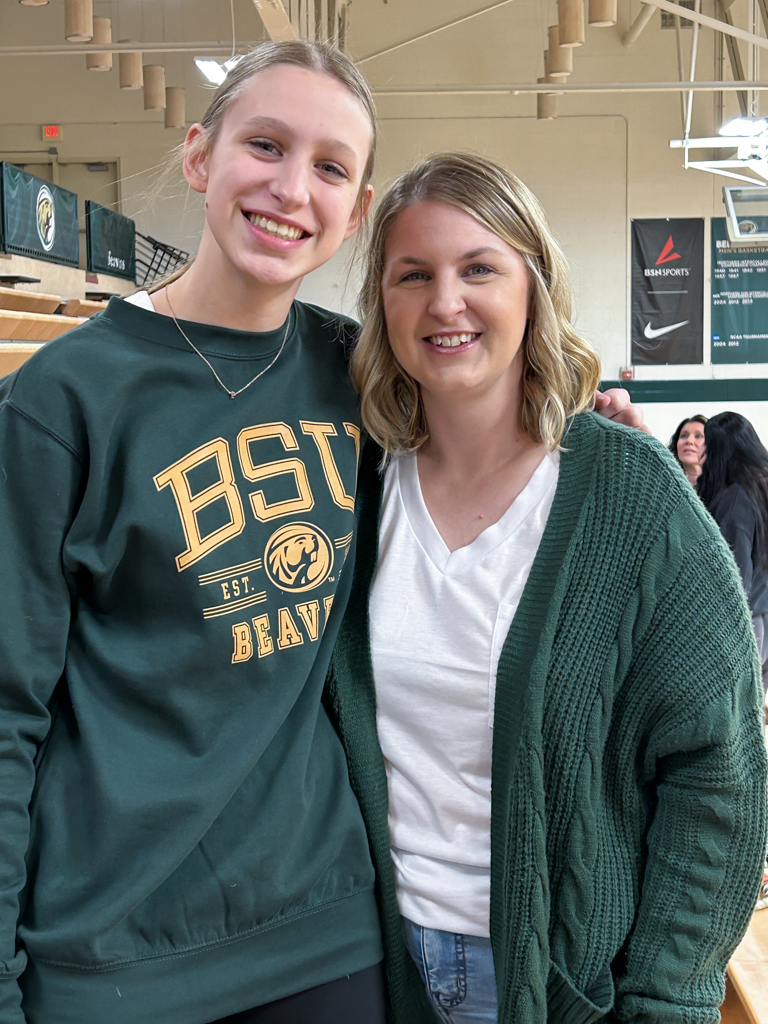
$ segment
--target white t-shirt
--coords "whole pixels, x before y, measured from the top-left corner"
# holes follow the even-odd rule
[[[145,290],[137,291],[124,299],[126,301],[139,307],[150,311],[155,312],[155,309],[150,294]]]
[[[378,568],[373,585],[370,608],[372,656],[376,687],[378,732],[386,764],[389,788],[389,827],[400,910],[405,917],[424,927],[480,936],[489,936],[491,769],[492,728],[498,659],[546,525],[558,479],[559,455],[546,456],[527,485],[500,520],[483,531],[474,542],[451,553],[432,521],[421,494],[416,456],[398,458],[388,468],[384,484]]]

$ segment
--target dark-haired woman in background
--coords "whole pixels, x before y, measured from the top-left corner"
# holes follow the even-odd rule
[[[727,411],[710,418],[705,427],[706,458],[699,484],[700,496],[732,549],[739,568],[752,615],[761,660],[764,691],[768,689],[768,453],[750,422],[738,413]]]
[[[699,413],[682,421],[678,426],[668,446],[673,455],[683,470],[690,484],[695,488],[702,471],[705,446],[704,427],[707,422],[707,418]]]

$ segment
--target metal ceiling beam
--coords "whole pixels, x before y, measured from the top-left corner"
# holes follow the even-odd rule
[[[735,27],[731,24],[726,23],[665,0],[643,0],[643,2],[665,11],[672,13],[709,28],[761,48],[768,49],[768,39]]]
[[[732,74],[735,79],[745,80],[744,72],[737,40],[729,35],[724,35]],[[723,22],[733,27],[733,20],[731,14],[723,0],[717,0],[716,8]],[[748,102],[747,93],[739,91],[738,99],[741,117],[748,117]]]
[[[298,35],[288,16],[282,0],[253,0],[257,11],[271,40],[282,41],[298,39]]]
[[[631,47],[639,37],[655,13],[655,9],[651,4],[643,3],[637,16],[627,32],[622,36],[622,42],[625,47]]]
[[[768,91],[768,82],[731,82],[711,81],[681,82],[634,82],[582,84],[562,83],[558,82],[556,88],[558,93],[627,93],[699,92],[735,91],[746,88],[758,91]],[[472,87],[409,87],[372,89],[375,96],[435,96],[520,95],[553,92],[552,84],[536,84],[493,85]]]
[[[451,28],[496,9],[507,5],[514,0],[501,0],[494,4],[442,25],[396,44],[370,54],[356,61],[358,65],[384,55],[432,36],[447,29]]]

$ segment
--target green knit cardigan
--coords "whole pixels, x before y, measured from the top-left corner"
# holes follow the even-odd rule
[[[766,759],[759,720],[760,682],[751,621],[732,557],[711,519],[665,449],[650,438],[591,414],[575,416],[564,442],[558,486],[544,535],[499,661],[492,766],[490,925],[499,999],[499,1024],[588,1024],[599,1021],[642,1024],[701,1024],[718,1022],[726,962],[747,927],[757,892],[766,838]],[[376,705],[369,644],[368,599],[376,565],[381,483],[377,467],[381,453],[369,444],[362,460],[358,492],[359,526],[353,591],[335,653],[327,697],[349,760],[350,777],[364,813],[377,874],[391,1004],[390,1019],[397,1024],[434,1024],[435,1018],[402,941],[388,838],[386,773],[376,734]]]

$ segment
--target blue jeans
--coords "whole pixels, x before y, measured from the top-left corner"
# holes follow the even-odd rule
[[[438,1020],[448,1024],[497,1024],[498,1018],[497,990],[490,939],[425,928],[403,918],[403,933],[406,946],[422,977]]]

